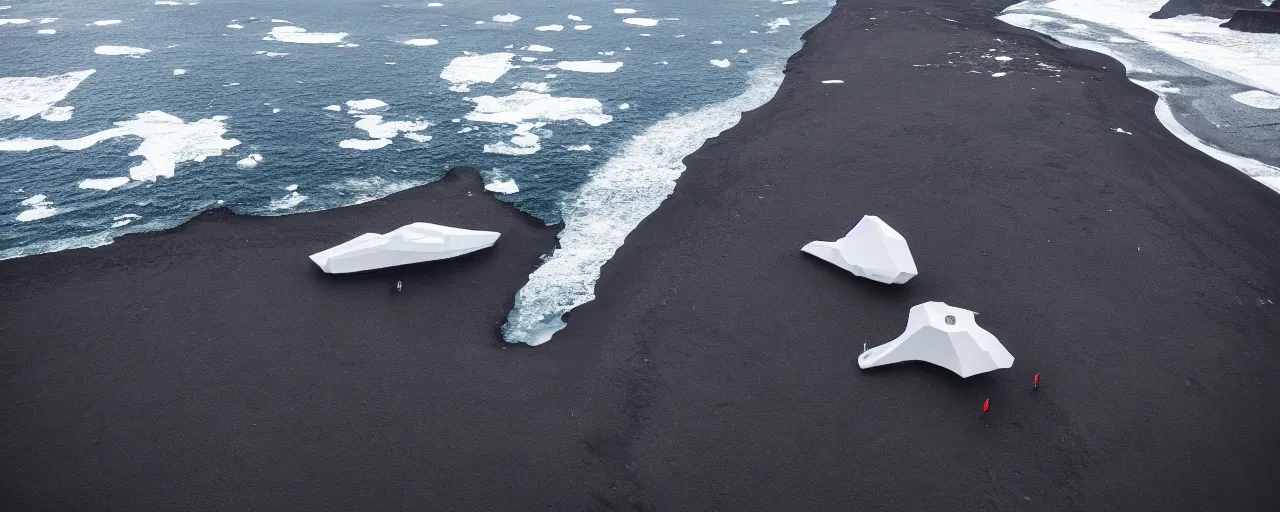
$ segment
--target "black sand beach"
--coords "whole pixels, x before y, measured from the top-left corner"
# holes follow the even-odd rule
[[[527,275],[554,245],[554,231],[486,195],[473,171],[457,170],[444,181],[355,207],[271,219],[207,214],[172,232],[126,237],[107,247],[0,261],[0,510],[1274,510],[1280,506],[1279,407],[1280,195],[1184,145],[1155,121],[1153,95],[1127,81],[1118,62],[1085,51],[1062,49],[991,19],[1008,1],[843,1],[808,36],[776,98],[691,156],[674,195],[636,230],[603,272],[595,301],[574,311],[551,343],[535,348],[501,343],[498,329]],[[900,334],[911,306],[931,299],[970,309],[1017,357],[1013,368],[964,380],[922,363],[861,371],[854,361],[863,344],[880,344]],[[304,256],[361,232],[383,230],[417,220],[503,231],[497,247],[459,260],[352,276],[324,276]],[[855,278],[798,251],[809,240],[837,238],[864,214],[880,215],[908,238],[922,274],[906,286],[890,287]],[[1008,55],[1039,55],[1062,74],[1019,69],[999,78],[967,56],[993,47]]]

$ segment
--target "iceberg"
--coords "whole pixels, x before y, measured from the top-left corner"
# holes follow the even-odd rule
[[[947,368],[963,378],[1012,366],[1014,358],[995,336],[976,324],[974,312],[950,306],[942,302],[927,302],[911,308],[906,329],[902,335],[887,343],[870,349],[859,356],[858,363],[861,369],[907,361],[923,361]]]
[[[326,273],[351,273],[409,264],[452,258],[493,246],[501,233],[486,231],[476,231],[420,222],[407,225],[385,234],[367,233],[335,247],[314,254],[309,257]]]
[[[829,262],[858,276],[887,284],[904,284],[919,273],[905,238],[877,216],[866,215],[844,237],[834,242],[816,241],[803,246],[802,251]]]

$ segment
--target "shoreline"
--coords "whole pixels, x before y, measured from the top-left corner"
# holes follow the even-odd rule
[[[910,6],[875,0],[839,3],[787,63],[783,84],[770,100],[689,156],[673,194],[635,229],[601,271],[595,300],[575,309],[552,343],[535,347],[503,343],[498,329],[529,273],[556,244],[556,230],[487,195],[476,171],[451,172],[441,181],[356,206],[280,217],[203,216],[171,231],[125,236],[112,245],[0,261],[0,456],[0,507],[20,510],[329,509],[561,510],[1038,509],[1275,508],[1280,492],[1266,483],[1280,471],[1280,411],[1276,410],[1280,285],[1280,197],[1259,183],[1181,142],[1153,116],[1156,99],[1106,56],[1051,46],[1038,35],[993,19],[1004,0],[957,5],[941,0]],[[972,310],[1017,358],[1013,368],[964,379],[922,363],[859,371],[856,354],[900,334],[910,307],[928,299]],[[348,276],[321,274],[305,256],[364,232],[425,220],[504,233],[494,248],[454,260]],[[838,238],[864,214],[879,215],[908,239],[921,273],[906,286],[888,287],[858,279],[799,252],[805,242]],[[1061,73],[996,76],[974,57],[993,45],[1009,55],[1040,55]]]

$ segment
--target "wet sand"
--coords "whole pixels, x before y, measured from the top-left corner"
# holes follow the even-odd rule
[[[840,2],[829,19],[810,31],[777,97],[692,155],[673,196],[637,229],[603,272],[595,301],[575,310],[551,343],[534,348],[501,343],[498,328],[539,256],[554,247],[554,231],[487,196],[473,171],[455,171],[445,181],[351,208],[273,218],[208,214],[172,232],[124,237],[112,246],[0,261],[0,510],[1272,510],[1280,503],[1280,459],[1279,377],[1280,195],[1179,142],[1154,119],[1155,96],[1125,80],[1121,65],[1097,54],[1058,48],[991,18],[1007,2]],[[1013,368],[964,380],[922,363],[860,371],[855,360],[864,342],[874,346],[900,334],[911,306],[930,299],[970,309],[1017,357]],[[365,231],[384,231],[417,219],[504,232],[495,249],[448,262],[349,276],[322,275],[304,256]],[[798,251],[808,240],[837,238],[864,214],[878,214],[910,240],[921,274],[906,286],[890,287],[855,278]],[[1062,74],[1017,68],[996,79],[989,59],[969,58],[991,48],[1049,63]]]

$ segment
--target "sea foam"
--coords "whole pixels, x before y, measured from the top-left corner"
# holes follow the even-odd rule
[[[1027,0],[1006,9],[997,18],[1006,23],[1052,36],[1064,44],[1108,55],[1124,64],[1129,80],[1161,96],[1156,106],[1157,117],[1168,130],[1187,144],[1277,190],[1280,169],[1264,162],[1224,150],[1206,142],[1186,128],[1173,113],[1169,94],[1187,94],[1187,89],[1203,88],[1201,75],[1248,86],[1266,94],[1280,93],[1280,52],[1274,51],[1274,35],[1236,32],[1218,26],[1223,20],[1197,15],[1180,16],[1168,19],[1151,19],[1149,14],[1161,8],[1165,0]],[[1191,77],[1177,87],[1170,86],[1169,79]]]
[[[661,120],[632,138],[621,151],[591,173],[587,182],[565,200],[563,207],[564,228],[558,236],[559,244],[543,264],[530,275],[528,283],[517,293],[514,307],[503,327],[504,337],[509,343],[543,344],[566,325],[561,317],[571,310],[594,299],[594,288],[602,267],[622,245],[627,235],[672,193],[677,179],[685,169],[682,159],[695,151],[708,139],[735,125],[743,112],[760,107],[775,94],[783,79],[783,73],[773,67],[751,70],[747,90],[741,95],[696,111]]]

